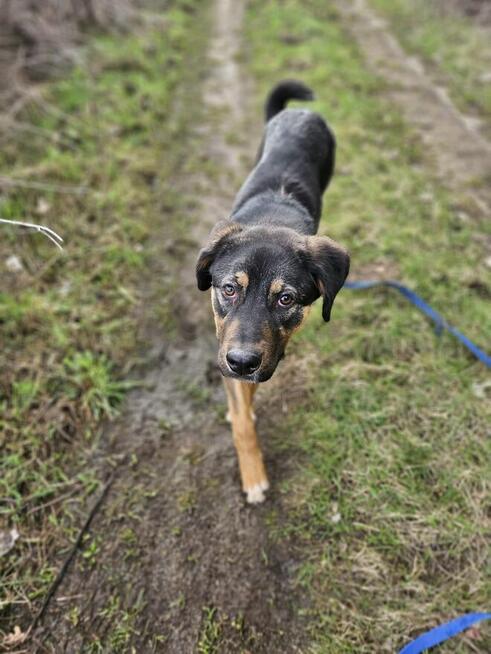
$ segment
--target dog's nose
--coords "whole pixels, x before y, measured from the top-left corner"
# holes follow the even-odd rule
[[[237,374],[242,375],[247,375],[251,374],[259,368],[262,360],[262,355],[250,350],[245,350],[233,349],[227,353],[226,358],[230,369]]]

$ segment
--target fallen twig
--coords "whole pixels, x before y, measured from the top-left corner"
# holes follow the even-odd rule
[[[44,616],[51,600],[66,574],[73,559],[82,542],[83,537],[89,528],[92,521],[102,504],[115,478],[115,472],[113,472],[104,486],[99,496],[93,506],[79,532],[76,539],[56,577],[50,587],[42,605],[35,617],[29,629],[29,633],[33,633],[35,629]]]
[[[0,218],[0,223],[8,224],[25,228],[33,229],[41,233],[54,243],[60,250],[63,250],[61,243],[63,243],[63,238],[51,229],[45,226],[40,225],[26,222],[16,221],[5,219]]]

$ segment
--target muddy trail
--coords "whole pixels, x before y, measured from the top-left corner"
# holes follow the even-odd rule
[[[391,32],[388,22],[376,13],[366,0],[352,0],[348,2],[335,1],[335,5],[342,17],[347,31],[356,41],[362,53],[367,66],[383,79],[386,85],[386,96],[399,107],[406,121],[417,129],[420,137],[428,152],[428,159],[438,172],[445,185],[468,193],[478,213],[487,214],[491,205],[491,194],[488,180],[491,173],[491,143],[486,139],[484,121],[476,115],[467,115],[458,109],[450,98],[448,90],[433,79],[417,56],[408,55]]]
[[[196,290],[194,268],[198,249],[190,248],[179,272],[177,309],[181,322],[177,341],[165,345],[159,333],[154,334],[149,356],[154,360],[138,389],[129,394],[124,415],[106,430],[96,464],[108,475],[107,460],[116,463],[115,480],[89,531],[93,557],[79,556],[62,582],[34,638],[35,652],[121,651],[186,653],[216,651],[299,652],[302,631],[297,615],[302,602],[292,588],[297,564],[291,543],[274,544],[268,536],[267,519],[273,508],[281,510],[273,491],[264,507],[248,507],[241,492],[237,463],[229,426],[225,420],[225,396],[216,364],[216,342],[208,296]],[[202,98],[208,120],[196,127],[208,155],[221,172],[211,180],[201,177],[185,180],[191,193],[204,185],[207,190],[198,203],[192,240],[202,244],[216,221],[228,215],[236,187],[230,178],[243,179],[252,160],[262,124],[256,115],[257,138],[227,143],[228,135],[243,133],[247,119],[246,100],[250,83],[237,63],[244,4],[229,0],[216,0],[213,7],[213,30],[209,44],[209,74],[203,83]],[[266,461],[274,479],[278,462],[269,461],[266,447]]]

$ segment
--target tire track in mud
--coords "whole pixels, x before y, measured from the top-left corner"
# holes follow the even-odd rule
[[[292,590],[297,563],[292,544],[272,544],[265,521],[272,508],[282,511],[273,493],[263,507],[247,507],[241,492],[237,464],[229,426],[223,421],[225,398],[220,378],[215,368],[216,344],[208,297],[196,290],[194,268],[197,251],[189,250],[179,273],[180,316],[185,316],[178,341],[165,348],[158,339],[152,344],[159,360],[143,378],[144,387],[129,394],[124,415],[105,431],[100,459],[121,460],[117,476],[104,507],[91,526],[94,560],[80,556],[51,603],[44,625],[36,634],[37,652],[71,653],[84,651],[193,653],[211,639],[216,652],[293,652],[300,651],[303,629],[298,613],[302,600]],[[247,173],[242,160],[252,158],[251,145],[227,144],[230,134],[241,134],[248,117],[244,99],[249,96],[250,82],[239,67],[240,33],[245,2],[234,0],[216,0],[208,55],[210,61],[208,78],[204,81],[202,95],[208,117],[198,129],[210,159],[221,169],[218,179],[185,180],[192,192],[199,186],[206,188],[197,208],[192,237],[202,243],[215,221],[228,215],[239,180]],[[261,116],[254,117],[259,131]]]
[[[486,181],[491,175],[491,147],[481,130],[481,122],[478,118],[465,115],[453,104],[446,88],[435,83],[427,73],[419,59],[406,53],[388,27],[388,23],[372,10],[366,0],[335,0],[335,5],[341,16],[347,30],[357,42],[367,65],[381,78],[387,82],[386,96],[400,109],[407,122],[418,130],[423,143],[427,146],[437,169],[447,185],[469,193],[482,214],[486,214],[491,207],[491,189]]]

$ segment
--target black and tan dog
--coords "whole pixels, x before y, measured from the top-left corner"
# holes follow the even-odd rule
[[[284,108],[289,99],[313,100],[312,91],[300,82],[286,80],[273,89],[266,102],[266,126],[256,165],[239,192],[230,218],[217,224],[199,255],[196,271],[198,287],[202,292],[212,287],[212,302],[219,345],[218,363],[225,382],[235,445],[237,450],[243,487],[249,503],[261,502],[269,485],[257,440],[252,402],[257,383],[266,381],[271,377],[284,353],[289,337],[301,327],[311,305],[319,296],[323,297],[323,319],[329,321],[334,298],[343,285],[349,271],[349,256],[343,248],[327,237],[316,235],[321,212],[322,195],[332,176],[335,157],[335,138],[323,118],[309,110]]]

